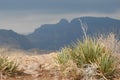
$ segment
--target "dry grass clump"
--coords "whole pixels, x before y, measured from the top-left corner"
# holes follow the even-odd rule
[[[102,55],[101,57],[99,57],[97,61],[98,69],[103,77],[107,79],[109,79],[113,78],[113,76],[115,73],[116,68],[115,70],[116,66],[116,65],[114,57],[112,57],[112,56],[108,54],[106,54]]]
[[[90,65],[95,64],[96,66],[96,71],[93,72],[92,70],[93,70],[93,67],[89,68],[91,69],[87,71],[89,71],[93,73],[88,74],[90,75],[96,72],[96,73],[99,72],[98,74],[95,75],[98,76],[99,73],[99,76],[100,77],[107,80],[108,79],[113,77],[109,77],[114,75],[116,65],[115,60],[111,55],[111,52],[112,50],[107,49],[106,46],[102,45],[94,38],[95,39],[87,37],[84,41],[79,41],[71,47],[65,47],[65,48],[61,50],[60,54],[57,55],[56,59],[59,64],[63,66],[61,67],[64,71],[65,70],[71,66],[73,66],[70,64],[72,63],[69,63],[69,61],[73,61],[75,63],[73,64],[77,66],[77,67],[77,70],[75,70],[74,69],[76,69],[75,66],[73,69],[75,71],[71,71],[72,72],[76,71],[77,74],[77,72],[79,69],[79,68],[83,69],[85,64]],[[86,70],[84,70],[83,73],[81,72],[82,74],[81,75],[87,74],[85,72]],[[70,75],[75,75],[75,73],[70,73]],[[76,80],[76,77],[74,77],[74,80]],[[69,65],[70,65],[70,66],[67,66]],[[88,73],[90,72],[86,72]],[[88,78],[90,78],[89,76]],[[92,76],[93,78],[93,75]]]
[[[0,71],[1,75],[4,75],[13,76],[17,73],[17,69],[18,65],[15,61],[11,61],[8,57],[0,55]]]
[[[106,36],[107,35],[100,35],[97,40],[98,40],[98,42],[106,47],[107,49],[112,51],[112,53],[120,53],[120,42],[117,38],[117,37],[114,33],[110,33],[110,34]]]

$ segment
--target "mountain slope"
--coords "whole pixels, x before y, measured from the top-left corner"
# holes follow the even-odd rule
[[[59,23],[55,24],[47,24],[43,25],[39,28],[34,31],[33,33],[28,35],[27,37],[31,42],[33,46],[33,47],[41,49],[49,50],[53,49],[51,50],[56,50],[62,48],[62,47],[71,43],[77,40],[77,39],[81,39],[83,35],[82,29],[81,28],[81,24],[79,20],[79,19],[82,20],[83,23],[87,24],[88,28],[87,34],[90,35],[94,35],[98,33],[101,33],[106,34],[110,32],[114,32],[115,34],[119,34],[120,32],[120,20],[118,20],[106,17],[83,17],[79,18],[76,18],[74,19],[70,22],[66,21],[68,20],[62,19]],[[120,37],[119,38],[120,40]]]
[[[85,24],[89,27],[88,28],[87,35],[94,36],[97,34],[101,33],[103,34],[107,34],[111,32],[116,33],[120,41],[120,20],[118,20],[106,17],[79,17],[81,18],[76,18],[70,21],[70,22],[65,19],[61,19],[60,22],[59,22],[55,24],[45,24],[41,26],[32,33],[28,35],[22,35],[18,34],[15,32],[11,30],[0,30],[0,46],[4,46],[16,48],[29,49],[34,48],[38,48],[42,50],[58,50],[63,47],[70,44],[78,39],[82,39],[83,37],[83,32],[81,28],[81,25],[80,20]]]
[[[0,30],[0,46],[9,47],[18,48],[27,49],[31,48],[31,44],[27,38],[25,36],[18,34],[15,32],[11,30]]]

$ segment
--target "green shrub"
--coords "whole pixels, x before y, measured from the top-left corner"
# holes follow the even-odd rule
[[[13,61],[9,60],[8,57],[2,56],[0,56],[0,73],[1,71],[2,75],[6,75],[13,76],[17,71],[18,64]]]

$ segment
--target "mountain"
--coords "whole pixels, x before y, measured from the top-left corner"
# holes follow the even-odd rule
[[[30,46],[31,43],[30,42],[25,36],[18,34],[15,32],[11,30],[2,30],[4,29],[0,30],[0,46],[16,48],[27,49],[31,48],[31,44]]]
[[[41,26],[40,28],[36,29],[34,33],[28,35],[28,39],[33,43],[34,47],[42,49],[48,49],[52,50],[50,49],[55,49],[55,50],[61,47],[62,46],[63,46],[70,43],[74,38],[74,36],[72,36],[74,32],[75,31],[69,30],[70,28],[70,24],[67,20],[63,19],[58,23],[56,24],[46,24]]]
[[[107,34],[111,32],[115,33],[116,35],[117,33],[119,37],[120,35],[120,20],[113,19],[108,17],[79,17],[81,18],[76,18],[72,20],[70,21],[72,22],[69,22],[65,19],[59,20],[61,21],[55,24],[45,24],[41,26],[32,33],[27,36],[27,37],[30,41],[32,44],[34,48],[38,48],[44,50],[57,50],[61,48],[66,45],[68,45],[73,42],[77,40],[78,39],[82,39],[83,37],[83,32],[81,26],[80,19],[82,22],[82,23],[87,25],[88,29],[87,34],[92,36],[97,34],[100,33]],[[120,37],[119,38],[120,40]]]
[[[78,39],[82,39],[83,37],[83,31],[80,24],[87,25],[88,29],[87,31],[87,35],[94,36],[101,33],[103,34],[107,34],[111,32],[117,34],[119,41],[120,39],[120,20],[114,19],[107,17],[79,17],[81,18],[76,18],[72,20],[69,23],[69,21],[65,19],[61,19],[58,23],[54,24],[45,24],[36,29],[34,32],[28,35],[22,35],[15,32],[11,30],[5,30],[1,29],[0,32],[0,47],[3,46],[11,47],[14,48],[29,49],[33,48],[37,48],[41,50],[58,50],[65,46],[70,44]]]

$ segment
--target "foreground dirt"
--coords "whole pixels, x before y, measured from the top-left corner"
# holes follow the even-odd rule
[[[0,80],[74,80],[72,79],[63,78],[62,76],[63,74],[59,71],[60,69],[59,70],[59,65],[57,64],[56,63],[54,59],[55,56],[56,58],[57,53],[53,53],[55,52],[48,54],[37,55],[33,55],[17,54],[13,54],[8,56],[13,60],[18,62],[19,64],[20,62],[18,69],[20,71],[24,73],[24,74],[14,76],[16,77],[1,76],[1,79]],[[119,64],[120,65],[119,61],[120,62],[119,56],[120,58],[120,55],[115,55],[115,57],[116,57],[118,61],[118,66]],[[112,80],[120,80],[120,74],[118,74],[117,73],[117,77]],[[118,71],[119,71],[118,73],[120,73],[120,67],[120,66],[119,67]],[[92,78],[91,80],[93,80]]]
[[[18,67],[18,71],[20,71],[24,73],[25,74],[20,75],[16,75],[15,77],[2,76],[0,80],[62,80],[60,75],[58,71],[58,67],[57,69],[58,66],[55,61],[54,58],[56,55],[56,53],[50,53],[50,54],[34,55],[16,54],[18,55],[14,54],[9,55],[9,57],[13,60],[18,62],[19,63],[20,63]]]

